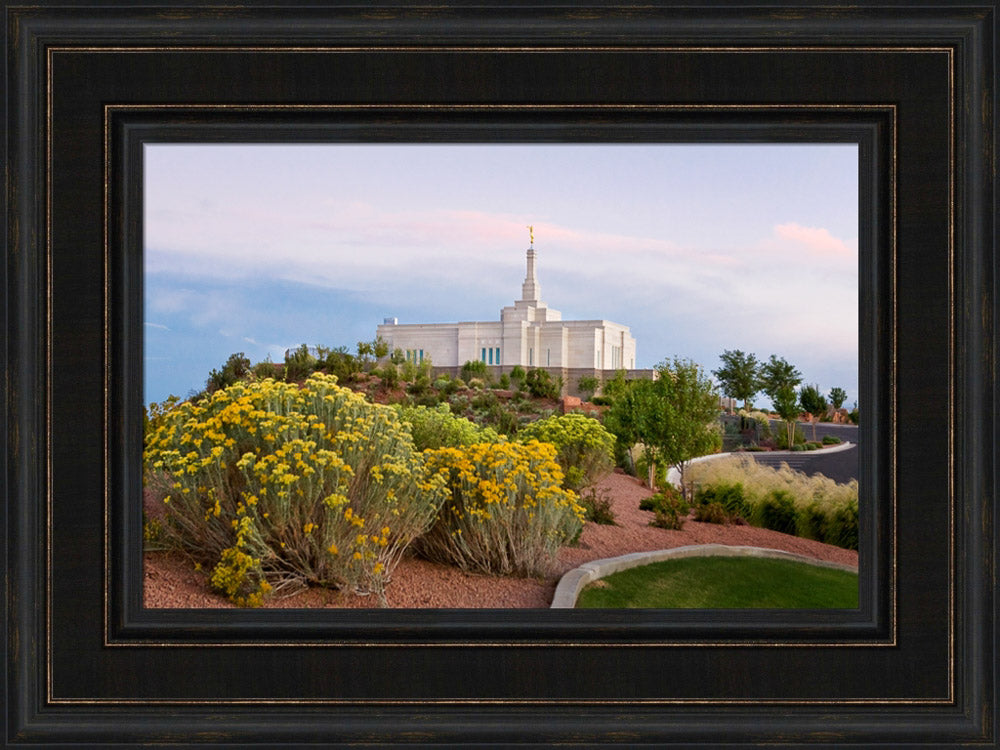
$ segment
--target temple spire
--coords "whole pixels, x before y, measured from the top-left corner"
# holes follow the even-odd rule
[[[536,252],[533,246],[533,226],[529,226],[529,236],[531,244],[526,254],[527,266],[526,277],[522,286],[522,300],[536,302],[540,301],[540,287],[537,281],[535,271],[535,262]]]

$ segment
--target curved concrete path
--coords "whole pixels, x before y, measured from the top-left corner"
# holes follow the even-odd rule
[[[579,594],[588,583],[619,571],[671,559],[708,556],[736,556],[783,559],[810,564],[819,567],[838,569],[857,573],[858,567],[849,565],[818,560],[805,556],[780,550],[748,546],[731,546],[715,544],[692,545],[656,551],[632,553],[616,557],[590,561],[564,574],[558,584],[550,608],[574,608]]]

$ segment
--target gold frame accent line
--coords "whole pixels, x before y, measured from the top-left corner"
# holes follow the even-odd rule
[[[892,104],[710,104],[695,105],[675,104],[569,104],[543,105],[521,104],[506,105],[492,104],[314,104],[174,104],[105,105],[105,125],[107,130],[113,111],[133,112],[171,110],[285,111],[294,110],[344,111],[385,110],[485,111],[502,110],[527,111],[600,110],[652,111],[729,110],[843,110],[891,112],[894,131],[897,123],[897,107]],[[610,646],[630,648],[695,647],[737,648],[746,647],[801,648],[811,647],[856,647],[869,648],[895,647],[897,643],[897,586],[894,578],[889,583],[892,607],[890,640],[886,642],[783,642],[756,640],[732,641],[663,641],[636,643],[577,643],[538,641],[528,643],[512,642],[340,642],[306,641],[266,643],[229,641],[188,643],[141,641],[123,643],[110,641],[105,629],[105,647],[263,647],[270,648],[293,647],[435,647],[440,648],[477,646],[530,648],[535,647],[606,648]],[[894,479],[895,472],[890,472],[894,524],[892,533],[893,577],[896,573],[896,537],[895,514],[897,502]],[[108,607],[108,581],[106,576],[104,593],[106,620]],[[105,529],[109,523],[109,499],[106,492]],[[896,348],[896,331],[894,318],[891,347],[894,353]],[[895,219],[893,215],[891,250],[895,251]],[[110,255],[110,237],[105,236],[105,259]],[[892,164],[895,171],[896,140],[892,144]],[[105,549],[106,571],[110,563],[110,549]],[[894,309],[896,296],[894,277],[892,283]],[[896,174],[893,170],[892,183],[895,191]],[[106,144],[110,143],[110,136],[106,131]],[[106,203],[105,217],[110,209]],[[895,395],[895,380],[891,390]]]

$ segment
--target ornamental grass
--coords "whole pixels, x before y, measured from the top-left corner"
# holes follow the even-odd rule
[[[443,472],[448,478],[449,499],[445,501],[432,528],[415,543],[415,550],[433,561],[456,565],[465,570],[500,575],[539,576],[549,572],[559,547],[575,539],[582,529],[585,512],[575,493],[562,487],[563,474],[556,460],[556,448],[550,444],[531,441],[527,443],[482,443],[464,447],[433,449],[424,452],[429,472]]]
[[[689,470],[691,478],[699,487],[699,498],[721,500],[727,513],[738,515],[751,524],[852,549],[858,549],[858,484],[856,479],[842,485],[821,474],[811,476],[791,469],[785,463],[778,469],[761,464],[746,456],[729,456],[724,458],[692,464]]]
[[[432,524],[446,495],[444,475],[429,470],[393,409],[368,403],[361,395],[336,385],[336,377],[316,372],[302,386],[270,380],[235,384],[196,404],[185,402],[165,413],[145,442],[146,483],[161,495],[167,512],[161,536],[211,570],[211,585],[239,606],[257,606],[269,591],[294,584],[314,584],[374,593],[385,604],[385,586],[405,549]]]

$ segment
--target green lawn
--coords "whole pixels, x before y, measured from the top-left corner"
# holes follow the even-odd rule
[[[653,563],[612,574],[589,585],[582,591],[576,604],[577,608],[858,608],[858,577],[856,573],[779,559],[744,557],[691,557]]]

